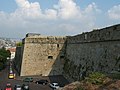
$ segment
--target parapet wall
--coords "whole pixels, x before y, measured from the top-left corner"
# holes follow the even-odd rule
[[[77,43],[92,42],[106,41],[109,40],[116,40],[120,39],[120,24],[116,25],[113,26],[109,27],[108,27],[101,29],[97,29],[90,32],[86,32],[82,34],[74,36],[68,37],[67,39],[67,43]]]
[[[67,40],[66,53],[65,58],[66,58],[64,66],[64,76],[70,80],[72,81],[77,80],[79,80],[90,73],[94,71],[97,71],[105,73],[110,73],[110,72],[115,70],[120,69],[120,25],[116,25],[114,26],[113,26],[97,30],[93,30],[95,31],[85,33],[71,37],[68,37]]]
[[[66,39],[66,37],[61,37],[47,36],[36,36],[38,37],[34,36],[29,36],[31,37],[26,37],[23,42],[24,43],[35,43],[48,44],[48,43],[53,44],[58,44],[56,43],[60,44],[64,44],[64,43]]]

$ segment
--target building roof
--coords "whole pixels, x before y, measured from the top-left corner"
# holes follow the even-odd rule
[[[14,47],[6,49],[11,51],[9,52],[16,52],[16,47],[12,48]]]

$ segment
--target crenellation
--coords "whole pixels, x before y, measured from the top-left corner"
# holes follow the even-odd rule
[[[94,30],[90,32],[82,33],[82,34],[71,37],[68,37],[67,40],[68,43],[74,43],[72,44],[77,43],[85,43],[94,42],[109,41],[120,40],[120,30],[117,28],[119,27],[117,24],[116,26],[108,27],[107,28]]]
[[[65,42],[66,38],[67,37],[51,37],[53,36],[47,37],[42,37],[44,36],[40,37],[41,36],[37,37],[33,37],[35,38],[31,37],[26,37],[24,43],[35,43],[48,44],[46,43],[54,44],[58,43],[63,44]]]

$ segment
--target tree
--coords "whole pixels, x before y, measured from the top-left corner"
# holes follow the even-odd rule
[[[23,45],[22,42],[18,42],[17,44],[16,42],[16,46],[22,46]]]
[[[0,63],[0,69],[1,71],[4,67],[3,63],[1,61]]]
[[[11,57],[11,53],[10,50],[7,50],[7,57],[11,58],[9,57]]]
[[[4,69],[3,68],[6,64],[8,56],[10,59],[11,54],[9,50],[6,50],[4,47],[0,49],[0,69]]]

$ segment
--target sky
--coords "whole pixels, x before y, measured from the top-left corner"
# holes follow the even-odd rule
[[[83,33],[84,32],[89,32],[93,30],[94,29],[98,29],[106,27],[113,25],[120,24],[120,0],[0,0],[0,37],[15,38],[24,38],[27,33],[38,33],[42,35],[55,36],[72,36]]]

